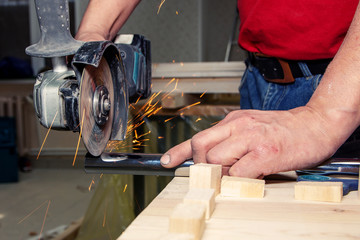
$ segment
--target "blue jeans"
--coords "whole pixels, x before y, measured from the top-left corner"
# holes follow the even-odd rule
[[[286,110],[298,107],[299,106],[304,106],[309,100],[319,83],[323,75],[311,75],[311,74],[306,64],[299,62],[299,66],[305,77],[296,78],[294,83],[290,84],[279,84],[266,81],[262,76],[256,67],[247,62],[247,68],[241,81],[241,84],[239,88],[240,94],[240,103],[241,109],[277,110]]]

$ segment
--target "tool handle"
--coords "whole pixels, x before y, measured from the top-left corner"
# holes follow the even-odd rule
[[[38,43],[30,46],[25,50],[27,54],[32,56],[39,57],[58,57],[70,55],[75,53],[82,44],[82,42],[76,40],[71,36],[70,31],[69,8],[68,4],[68,0],[35,0],[35,6],[37,14],[41,35],[41,37]]]

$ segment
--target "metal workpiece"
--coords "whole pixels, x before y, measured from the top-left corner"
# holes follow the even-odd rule
[[[175,176],[175,171],[181,168],[186,168],[194,164],[192,160],[185,161],[185,162],[178,166],[173,168],[166,168],[161,165],[160,160],[162,154],[129,153],[103,153],[101,156],[95,157],[90,154],[86,154],[85,159],[85,171],[89,173],[102,173],[121,174],[142,175]]]
[[[70,31],[69,10],[68,4],[68,0],[35,0],[35,6],[39,23],[41,35],[39,42],[26,48],[25,52],[29,55],[36,57],[48,57],[46,58],[55,57],[66,56],[71,55],[76,53],[76,52],[83,43],[83,42],[75,40],[71,35]]]

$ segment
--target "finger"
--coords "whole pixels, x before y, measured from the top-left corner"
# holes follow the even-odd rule
[[[182,163],[186,160],[192,157],[192,152],[190,140],[188,140],[184,142],[178,145],[177,145],[169,150],[161,157],[160,161],[162,165],[163,166],[167,168],[171,168],[181,164]]]
[[[226,165],[230,166],[234,164],[242,157],[246,154],[248,153],[248,144],[246,140],[244,142],[244,139],[250,139],[248,138],[231,136],[231,137],[221,142],[208,151],[206,158],[208,163]]]
[[[213,127],[198,133],[191,139],[191,145],[194,163],[206,163],[207,161],[206,157],[209,150],[213,148],[215,146],[231,136],[231,131],[229,127],[230,126],[225,125],[221,126],[215,126]]]
[[[230,176],[234,176],[252,178],[261,178],[266,175],[270,174],[269,169],[271,169],[271,166],[266,166],[268,165],[263,163],[268,161],[263,161],[259,155],[252,151],[245,155],[234,164],[232,166],[229,170],[229,174]]]
[[[229,175],[229,169],[232,167],[230,166],[222,166],[222,176],[227,175]]]

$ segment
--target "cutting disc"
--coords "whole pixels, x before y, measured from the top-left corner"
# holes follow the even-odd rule
[[[100,61],[99,67],[95,67],[91,65],[87,65],[84,69],[80,89],[80,100],[79,109],[80,121],[82,125],[82,138],[85,145],[90,154],[94,156],[99,156],[104,150],[111,135],[114,113],[113,107],[110,106],[114,103],[114,86],[111,71],[107,62],[104,58]]]

